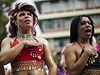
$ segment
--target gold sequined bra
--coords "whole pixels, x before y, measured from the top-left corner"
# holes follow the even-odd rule
[[[43,71],[43,64],[44,66],[43,61],[43,46],[41,45],[37,46],[36,46],[24,48],[23,49],[13,61],[11,62],[12,72],[23,70],[39,70]],[[17,40],[15,40],[12,46],[13,47],[19,43]]]
[[[89,57],[87,62],[84,68],[80,74],[81,75],[100,75],[100,53],[98,51],[98,56],[96,57]],[[80,55],[81,56],[83,54],[84,50],[80,44],[78,43],[82,49],[82,51]]]

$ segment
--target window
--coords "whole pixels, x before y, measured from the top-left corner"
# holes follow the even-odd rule
[[[100,6],[100,0],[94,0],[96,5],[96,6]]]
[[[43,30],[54,29],[55,27],[53,21],[43,21],[42,24],[42,28]]]

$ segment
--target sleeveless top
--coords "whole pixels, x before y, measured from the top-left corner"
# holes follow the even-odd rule
[[[85,66],[80,74],[81,75],[100,75],[100,53],[98,51],[98,57],[89,57],[89,58],[86,65]],[[82,51],[80,55],[81,56],[83,54],[84,50],[81,45],[77,42],[82,49]]]
[[[14,72],[22,70],[39,70],[43,71],[43,67],[44,63],[42,62],[44,62],[43,57],[43,45],[38,45],[40,46],[25,47],[24,47],[14,60],[11,62],[12,72]],[[19,43],[17,39],[13,42],[12,47],[13,47],[17,45]]]

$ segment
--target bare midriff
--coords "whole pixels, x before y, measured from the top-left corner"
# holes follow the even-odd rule
[[[45,73],[43,68],[44,64],[43,55],[43,45],[39,45],[39,46],[26,47],[25,46],[22,50],[17,56],[11,63],[12,70],[12,74],[17,75],[21,75],[25,73],[25,75],[38,75],[38,74],[42,75],[43,72],[43,75],[45,75]],[[13,47],[19,43],[17,40],[13,43],[12,47]],[[40,73],[38,73],[39,70]],[[35,71],[36,73],[37,74],[34,73]]]

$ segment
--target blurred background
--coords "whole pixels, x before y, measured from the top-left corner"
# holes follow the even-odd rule
[[[70,24],[73,18],[78,15],[83,14],[89,15],[94,21],[95,23],[95,35],[94,35],[96,39],[96,40],[100,38],[100,0],[29,0],[25,1],[21,0],[0,0],[0,44],[3,38],[5,38],[7,33],[6,34],[5,26],[8,22],[8,18],[7,14],[9,10],[9,9],[14,8],[14,4],[17,2],[28,2],[35,6],[38,17],[39,18],[39,22],[37,28],[37,36],[45,38],[48,40],[51,46],[54,58],[56,62],[56,57],[55,57],[56,53],[61,51],[68,42],[69,44],[69,40],[70,36],[69,31]]]

